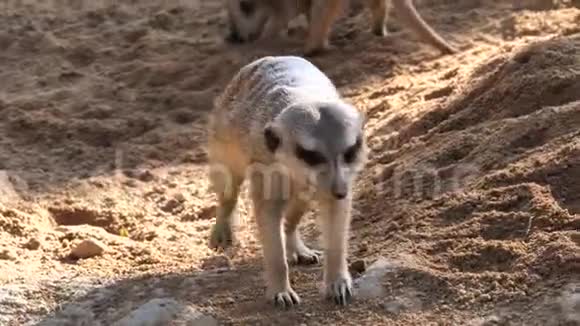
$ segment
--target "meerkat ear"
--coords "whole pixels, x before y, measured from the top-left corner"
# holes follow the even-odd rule
[[[265,142],[266,146],[270,152],[274,153],[280,145],[281,141],[280,137],[277,135],[273,127],[271,126],[266,126],[264,129],[264,134]]]

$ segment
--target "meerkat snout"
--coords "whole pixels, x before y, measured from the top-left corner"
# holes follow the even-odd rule
[[[224,38],[226,42],[235,44],[236,43],[243,43],[244,41],[239,34],[236,29],[232,28],[230,28],[230,30],[228,34]]]
[[[255,12],[255,3],[251,0],[238,0],[229,2],[230,10],[230,15],[237,16],[241,16],[241,18],[250,18]],[[250,39],[249,34],[251,33],[245,33],[249,35],[241,35],[238,26],[234,20],[230,20],[228,25],[229,27],[229,31],[226,35],[225,40],[230,43],[243,43]]]
[[[335,176],[334,176],[331,188],[331,194],[337,199],[344,199],[348,195],[349,183],[345,180],[346,176],[342,170],[340,166],[336,166],[335,169]]]
[[[261,0],[226,0],[226,4],[228,16],[229,31],[225,37],[226,42],[231,43],[243,43],[256,40],[261,33],[261,31],[268,18],[267,10],[258,2]]]

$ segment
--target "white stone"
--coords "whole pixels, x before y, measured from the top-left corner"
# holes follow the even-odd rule
[[[95,239],[86,239],[81,242],[72,249],[71,255],[77,258],[88,258],[100,255],[104,253],[106,249],[106,245],[99,241]]]
[[[195,326],[217,326],[218,322],[212,317],[203,315],[200,311],[192,307],[183,305],[171,298],[157,298],[149,301],[131,312],[130,314],[113,324],[113,326],[160,326],[169,324]]]
[[[395,266],[392,262],[383,257],[381,257],[368,267],[364,274],[354,280],[354,285],[358,296],[365,299],[383,297],[385,294],[385,290],[382,285],[382,282],[386,274],[394,270]]]

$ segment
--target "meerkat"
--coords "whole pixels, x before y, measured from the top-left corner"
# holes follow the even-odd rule
[[[209,242],[211,247],[224,249],[230,246],[235,238],[231,225],[236,213],[240,188],[245,179],[249,180],[249,191],[262,250],[266,285],[266,295],[275,305],[288,308],[300,303],[300,298],[289,282],[289,262],[307,264],[324,262],[323,280],[326,297],[344,306],[353,296],[351,276],[347,267],[347,250],[354,181],[367,160],[367,148],[363,133],[365,117],[355,106],[344,101],[330,79],[308,60],[295,56],[268,56],[256,60],[241,68],[217,99],[209,117],[208,134],[209,179],[217,198],[216,220],[212,228]],[[314,201],[318,204],[318,218],[323,240],[323,252],[312,249],[304,243],[298,229],[302,217]]]
[[[331,49],[328,39],[332,25],[345,6],[344,0],[225,0],[228,14],[230,31],[226,38],[227,42],[236,42],[240,43],[263,39],[273,38],[286,28],[289,22],[301,14],[305,14],[309,25],[308,33],[304,48],[304,55],[312,56]],[[418,13],[411,0],[365,0],[372,14],[371,22],[373,34],[383,37],[388,33],[386,25],[388,14],[392,4],[397,15],[406,23],[424,40],[446,54],[452,54],[458,51],[442,38],[433,28],[428,25]]]

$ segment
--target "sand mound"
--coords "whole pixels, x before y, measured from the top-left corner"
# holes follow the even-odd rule
[[[365,251],[373,253],[388,250],[392,242],[408,241],[404,249],[397,245],[396,255],[408,254],[412,261],[403,258],[398,276],[388,275],[388,287],[397,289],[397,285],[413,283],[432,300],[439,300],[441,305],[453,303],[465,309],[497,306],[498,302],[525,301],[544,296],[547,289],[560,288],[580,277],[580,249],[578,245],[580,218],[578,207],[580,190],[579,174],[580,168],[580,72],[577,68],[580,63],[580,36],[570,36],[534,43],[484,63],[469,76],[472,80],[465,87],[467,92],[457,92],[445,109],[428,112],[383,143],[371,164],[375,170],[362,181],[359,199],[364,212],[355,223],[355,232],[363,233],[359,240],[383,238],[384,242],[374,240]],[[533,318],[546,317],[541,312]]]

